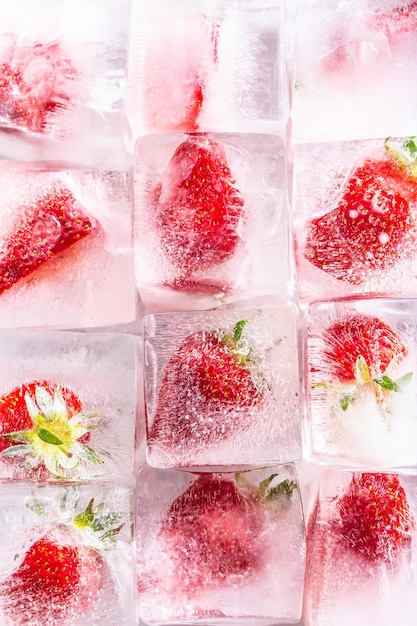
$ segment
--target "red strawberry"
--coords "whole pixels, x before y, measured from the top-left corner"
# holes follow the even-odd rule
[[[358,284],[367,279],[370,271],[389,269],[402,259],[412,254],[415,243],[415,219],[411,208],[417,199],[417,188],[414,163],[417,153],[417,147],[413,140],[407,140],[403,146],[412,162],[405,161],[408,157],[393,152],[388,144],[384,158],[366,158],[350,177],[345,187],[342,198],[336,208],[309,223],[304,256],[315,266],[338,279]]]
[[[259,574],[265,564],[262,543],[264,524],[270,525],[269,513],[275,516],[286,510],[291,503],[292,494],[297,487],[295,482],[287,479],[279,482],[279,474],[272,474],[257,485],[248,480],[244,473],[235,474],[234,480],[230,474],[199,474],[194,481],[171,505],[161,526],[159,537],[174,562],[176,583],[188,596],[223,585],[244,583],[252,577]]]
[[[409,506],[406,495],[397,475],[376,473],[354,474],[346,493],[337,501],[337,506],[340,516],[340,534],[353,551],[372,561],[390,561],[397,556],[406,548],[410,547],[412,534],[416,527],[415,520]]]
[[[77,77],[77,73],[70,60],[63,55],[59,42],[48,44],[17,45],[12,37],[8,56],[12,61],[0,63],[0,118],[4,118],[6,126],[11,126],[20,130],[26,130],[36,133],[45,133],[56,123],[54,117],[61,111],[69,106],[69,84]]]
[[[377,377],[384,373],[393,360],[400,361],[407,351],[406,347],[395,331],[387,324],[378,318],[363,313],[352,313],[341,317],[331,324],[324,332],[322,338],[324,343],[323,358],[326,368],[332,377],[342,382],[354,381],[357,370],[357,363],[358,357],[362,357],[366,364],[372,377]]]
[[[95,601],[108,574],[106,563],[100,552],[112,548],[116,537],[123,524],[114,529],[114,522],[120,522],[121,516],[112,512],[108,514],[103,512],[103,504],[95,508],[93,498],[85,510],[76,516],[72,523],[55,529],[32,544],[16,571],[0,584],[0,601],[4,612],[13,624],[35,626],[73,623],[74,618],[83,618]],[[85,528],[89,532],[83,535]],[[89,541],[94,547],[89,548]]]
[[[260,531],[260,523],[255,510],[245,498],[231,479],[215,474],[201,474],[188,489],[175,500],[168,511],[160,531],[161,539],[168,545],[170,552],[176,563],[176,580],[191,595],[202,589],[207,589],[255,575],[261,567],[261,555],[259,550],[258,535]]]
[[[217,334],[203,331],[188,336],[172,356],[165,369],[162,383],[159,393],[158,404],[154,422],[150,432],[150,444],[159,447],[176,448],[201,448],[225,439],[233,433],[251,426],[250,411],[262,402],[263,380],[253,382],[256,374],[256,363],[249,358],[250,348],[241,338],[243,328],[246,322],[242,320],[236,324],[233,335],[226,335],[222,337]]]
[[[242,216],[243,200],[237,189],[227,162],[223,147],[204,135],[190,137],[178,147],[170,161],[162,182],[156,190],[156,225],[160,240],[161,248],[174,267],[181,271],[184,276],[219,265],[232,257],[241,241],[237,229]]]
[[[81,402],[72,390],[44,381],[33,381],[16,388],[0,398],[0,457],[17,460],[21,459],[28,472],[38,467],[42,474],[45,467],[52,475],[61,477],[77,468],[80,460],[92,463],[100,463],[101,459],[88,445],[91,430],[96,426],[92,420],[97,414],[83,411]]]
[[[32,205],[23,209],[17,218],[12,230],[6,237],[0,248],[0,294],[9,289],[18,281],[32,273],[40,266],[56,255],[62,252],[93,232],[95,226],[92,220],[86,216],[71,192],[63,187],[52,190],[36,200]]]
[[[99,585],[99,575],[101,564],[97,555],[92,551],[58,543],[47,538],[42,538],[31,546],[18,570],[0,586],[0,593],[5,596],[4,605],[4,612],[11,619],[13,624],[47,625],[62,623],[65,618],[77,615],[81,616],[88,606],[95,599],[91,592],[93,588],[96,592]]]

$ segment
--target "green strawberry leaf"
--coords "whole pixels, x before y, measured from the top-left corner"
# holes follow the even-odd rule
[[[340,405],[343,411],[346,411],[354,398],[352,394],[348,393],[344,393],[340,396],[339,401]]]
[[[410,155],[413,160],[417,155],[417,145],[415,141],[415,137],[411,137],[405,142],[404,146]]]
[[[395,381],[390,377],[386,375],[383,375],[379,378],[373,379],[373,382],[385,389],[389,391],[400,392],[402,391],[402,388],[408,384],[412,377],[413,373],[409,372],[396,381]]]
[[[278,485],[269,490],[266,496],[266,500],[270,501],[275,500],[283,496],[290,498],[292,495],[295,489],[297,489],[297,485],[295,481],[291,481],[287,479],[278,484]]]
[[[93,509],[94,503],[94,497],[89,502],[87,507],[85,511],[79,514],[74,518],[73,522],[76,527],[80,528],[91,527],[94,521],[94,513]]]
[[[61,439],[60,439],[55,435],[46,429],[42,428],[39,428],[36,432],[36,433],[40,439],[46,443],[53,445],[62,445],[63,443]]]
[[[374,384],[375,383],[384,389],[388,390],[389,391],[399,392],[401,390],[400,389],[396,382],[388,376],[384,375],[379,378],[373,379]]]
[[[248,320],[241,320],[236,323],[236,324],[233,331],[233,338],[235,342],[237,342],[241,339],[244,327],[245,327],[248,322]]]

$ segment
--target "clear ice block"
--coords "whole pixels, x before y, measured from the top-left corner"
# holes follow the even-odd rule
[[[4,161],[0,163],[0,257],[0,324],[3,328],[33,326],[46,326],[66,328],[105,326],[131,322],[135,319],[136,307],[133,267],[131,209],[129,201],[127,175],[120,171],[91,171],[50,164],[23,163]]]
[[[398,294],[412,296],[417,293],[416,267],[417,263],[416,246],[417,236],[416,219],[417,203],[416,146],[413,138],[307,144],[295,147],[294,198],[294,228],[295,234],[298,289],[301,300],[316,300],[367,294],[392,295]]]
[[[298,358],[297,347],[297,313],[292,303],[275,303],[274,307],[220,310],[205,312],[146,315],[145,320],[145,395],[148,441],[148,460],[151,465],[161,467],[236,465],[297,460],[301,456]]]
[[[199,474],[169,470],[143,469],[138,478],[136,523],[139,617],[147,624],[220,624],[225,623],[260,624],[293,623],[300,620],[305,558],[304,525],[297,478],[293,464],[249,471]]]
[[[330,141],[388,136],[406,136],[415,132],[415,120],[417,113],[417,95],[412,81],[417,69],[417,11],[415,3],[410,0],[297,0],[296,7],[294,52],[295,64],[292,97],[293,136],[296,142]]]
[[[304,622],[306,626],[328,626],[336,624],[340,626],[389,626],[396,624],[411,626],[416,623],[417,613],[416,573],[417,561],[416,540],[417,484],[415,475],[397,474],[337,472],[326,471],[322,475],[315,501],[307,526],[307,559],[304,601]]]
[[[132,540],[132,492],[128,487],[97,483],[86,486],[45,486],[29,487],[21,482],[10,487],[3,483],[0,487],[0,522],[2,530],[7,528],[7,540],[2,540],[0,548],[0,623],[9,626],[59,626],[65,623],[69,626],[82,626],[88,623],[94,626],[135,626],[134,575],[134,558]]]
[[[0,332],[1,357],[0,392],[0,479],[17,479],[36,480],[118,478],[123,475],[133,474],[137,388],[136,342],[134,336],[96,333],[67,333],[56,331],[43,331],[18,330]]]
[[[52,159],[69,161],[107,168],[120,167],[120,160],[124,158],[122,137],[125,124],[121,105],[125,97],[125,72],[130,6],[128,0],[63,0],[59,2],[48,0],[35,5],[28,0],[18,0],[3,7],[0,31],[0,153],[9,158],[22,159]]]
[[[135,265],[137,286],[144,302],[160,309],[162,301],[175,303],[175,308],[195,308],[205,297],[212,308],[221,300],[279,293],[284,296],[293,290],[293,282],[289,237],[289,214],[285,146],[281,137],[268,135],[198,134],[194,135],[156,134],[140,139],[136,150],[134,184],[135,208]]]
[[[224,0],[194,2],[163,0],[156,5],[143,0],[136,0],[134,4],[129,47],[127,111],[134,137],[157,131],[177,132],[212,131],[262,132],[277,128],[286,116],[288,100],[282,31],[283,3],[246,0],[238,3]]]
[[[417,463],[417,379],[416,375],[417,363],[416,306],[414,300],[363,299],[333,302],[321,302],[310,306],[306,321],[306,363],[305,380],[307,401],[306,454],[317,461],[321,461],[388,467],[415,467]]]

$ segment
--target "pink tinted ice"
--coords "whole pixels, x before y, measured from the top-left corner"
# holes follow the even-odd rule
[[[250,0],[237,4],[221,1],[213,4],[201,2],[190,4],[183,1],[172,2],[165,0],[157,8],[142,0],[136,0],[134,4],[129,52],[127,110],[134,137],[157,131],[193,132],[197,130],[234,131],[277,128],[284,117],[283,112],[287,104],[285,84],[285,65],[282,58],[283,40],[281,31],[282,7],[274,2],[262,8]]]
[[[59,165],[27,164],[3,161],[0,165],[0,213],[2,217],[0,231],[0,263],[5,279],[0,296],[0,318],[3,327],[44,325],[57,327],[100,326],[133,321],[135,310],[131,248],[131,217],[128,199],[126,173],[120,172],[91,171],[80,169],[68,169]],[[124,275],[125,279],[122,283],[119,276]]]
[[[307,318],[305,389],[307,403],[306,456],[316,461],[366,466],[393,467],[415,466],[417,459],[415,398],[417,394],[416,385],[416,337],[414,320],[415,308],[413,300],[392,300],[376,299],[316,303],[309,308]]]
[[[107,0],[100,4],[94,1],[64,0],[58,3],[48,0],[39,5],[23,0],[3,7],[0,31],[0,133],[3,156],[25,160],[32,159],[64,160],[96,166],[117,167],[126,160],[122,137],[124,123],[121,112],[121,103],[124,97],[127,31],[131,4],[126,0]]]
[[[196,474],[147,468],[141,471],[138,481],[136,518],[137,528],[137,563],[139,616],[145,623],[176,624],[185,620],[203,624],[213,620],[220,624],[233,621],[239,624],[254,620],[259,624],[294,623],[300,619],[304,569],[304,529],[297,475],[292,464],[234,473]]]
[[[59,124],[60,117],[65,117],[66,110],[74,107],[74,102],[79,86],[80,76],[72,61],[66,54],[59,40],[51,43],[31,42],[19,39],[17,35],[8,35],[0,39],[0,125],[11,129],[36,133],[62,133]]]
[[[297,142],[351,139],[413,134],[417,105],[417,98],[412,84],[416,68],[417,9],[413,1],[386,0],[377,3],[372,0],[354,0],[348,3],[338,0],[302,0],[298,4],[295,31],[295,70],[293,96],[293,122],[294,137]]]
[[[307,563],[304,599],[304,623],[308,626],[328,626],[333,623],[342,626],[389,626],[395,623],[411,626],[415,623],[417,615],[416,586],[414,574],[417,562],[416,545],[417,486],[415,476],[404,474],[359,473],[324,471],[316,488],[313,505],[307,524]]]

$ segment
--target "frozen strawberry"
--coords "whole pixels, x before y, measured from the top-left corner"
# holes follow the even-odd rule
[[[59,114],[70,106],[71,83],[79,76],[70,59],[65,57],[59,42],[44,44],[38,43],[23,45],[18,45],[16,37],[9,37],[9,49],[2,55],[9,60],[0,63],[0,125],[36,133],[45,133],[53,129],[59,119]]]
[[[0,398],[0,458],[8,459],[22,464],[30,475],[31,470],[37,469],[43,474],[46,467],[46,475],[63,477],[75,471],[80,462],[97,463],[102,462],[98,454],[88,446],[91,432],[97,425],[93,419],[98,417],[96,413],[84,411],[81,402],[72,390],[44,381],[33,381],[16,388]]]
[[[17,216],[11,231],[0,245],[0,294],[9,289],[21,279],[27,276],[56,255],[64,251],[92,233],[96,227],[92,219],[86,215],[70,191],[64,188],[55,188],[34,201],[32,205],[23,208]]]
[[[417,4],[414,0],[408,1],[400,0],[395,7],[387,9],[377,6],[372,12],[369,18],[369,27],[379,32],[384,32],[391,47],[395,46],[403,42],[406,36],[417,33]]]
[[[162,182],[155,191],[156,197],[155,220],[162,250],[173,266],[179,270],[183,276],[221,264],[233,257],[241,241],[237,230],[242,218],[244,201],[236,187],[222,146],[203,135],[197,135],[189,138],[178,147],[170,161]]]
[[[410,547],[412,534],[416,527],[416,523],[408,503],[406,495],[397,475],[377,473],[354,474],[346,493],[336,502],[340,517],[339,530],[343,539],[353,551],[372,561],[391,561],[405,549]]]
[[[342,382],[354,381],[357,374],[357,363],[358,357],[362,357],[367,366],[372,377],[380,377],[394,360],[398,364],[407,352],[407,348],[396,332],[387,324],[378,318],[370,315],[359,313],[352,313],[341,317],[332,323],[323,333],[324,348],[323,355],[328,370],[331,376]]]
[[[252,424],[251,411],[262,402],[265,383],[258,371],[258,365],[251,357],[251,349],[242,337],[242,331],[247,321],[243,320],[236,324],[233,335],[202,331],[188,336],[174,353],[166,366],[158,399],[158,404],[154,422],[150,432],[150,445],[171,448],[203,447],[228,438],[232,433],[247,429]]]
[[[414,208],[417,197],[417,172],[416,168],[417,148],[414,140],[410,139],[403,142],[398,153],[387,142],[385,154],[380,157],[368,157],[354,170],[345,186],[342,197],[337,207],[329,212],[312,220],[308,226],[307,238],[304,253],[305,258],[318,268],[340,280],[359,284],[368,278],[370,272],[381,271],[391,268],[401,260],[413,254],[416,238],[416,229]]]
[[[63,623],[64,618],[73,614],[81,615],[95,597],[90,595],[92,576],[98,578],[97,572],[101,566],[95,553],[91,550],[77,548],[69,545],[63,545],[44,537],[31,546],[18,570],[0,586],[0,593],[7,595],[4,611],[14,624],[54,624]],[[85,584],[90,577],[89,586]]]
[[[122,526],[114,527],[115,523],[120,523],[120,515],[113,513],[106,515],[101,514],[102,506],[95,507],[93,498],[89,503],[87,509],[78,515],[69,523],[53,529],[30,546],[18,568],[0,584],[0,597],[3,611],[10,620],[11,624],[32,626],[74,623],[73,620],[83,618],[95,602],[103,586],[103,581],[108,575],[108,567],[101,551],[112,549],[116,537]]]
[[[184,493],[175,500],[168,512],[161,529],[161,535],[173,554],[178,568],[178,580],[190,593],[202,588],[210,588],[230,581],[229,579],[255,574],[261,565],[257,539],[259,524],[253,511],[232,480],[211,474],[202,474]]]
[[[199,474],[194,481],[171,505],[164,519],[159,534],[160,538],[174,562],[176,582],[189,596],[224,585],[244,583],[260,573],[265,564],[265,557],[262,547],[262,533],[267,515],[265,509],[271,512],[274,517],[287,508],[297,483],[287,480],[279,482],[278,474],[273,474],[258,485],[249,483],[242,472],[233,478],[230,474]]]

